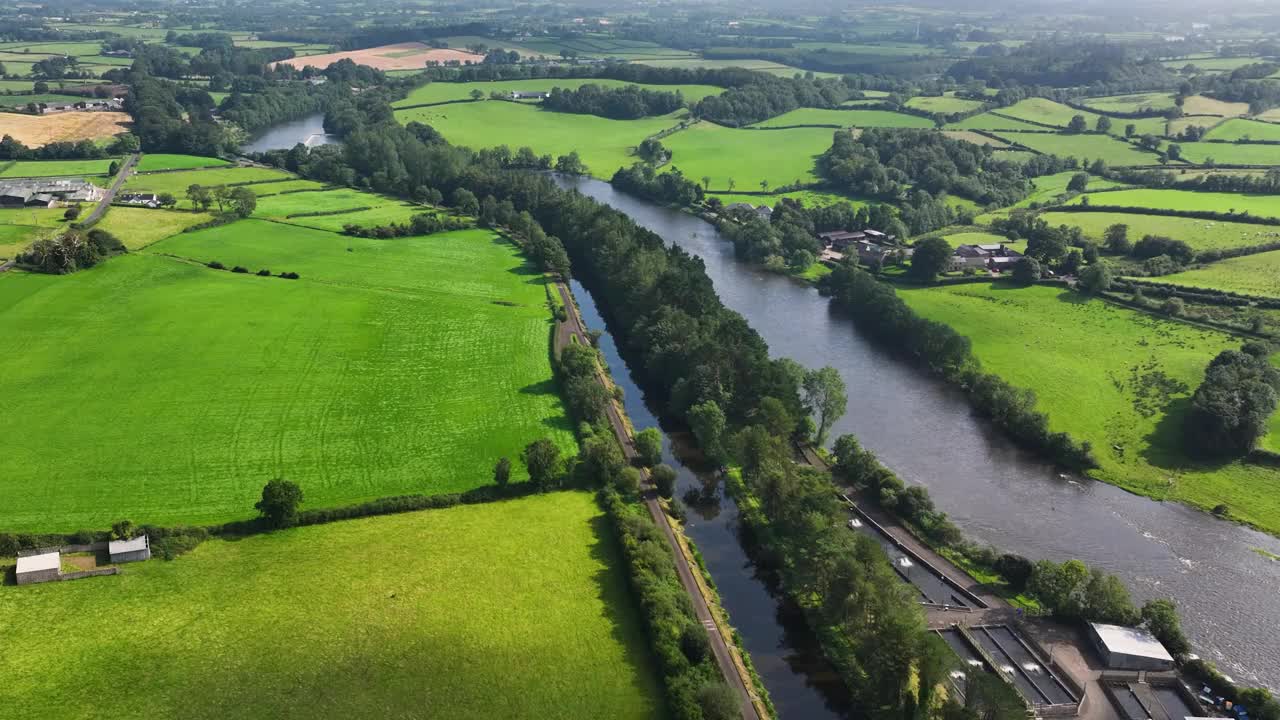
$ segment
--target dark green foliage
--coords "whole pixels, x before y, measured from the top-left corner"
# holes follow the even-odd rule
[[[304,498],[303,491],[297,484],[282,478],[277,478],[268,482],[263,489],[261,499],[254,505],[269,526],[276,528],[286,528],[297,524],[299,506]]]
[[[722,682],[714,682],[706,685],[698,692],[698,700],[705,720],[734,720],[741,717],[741,704],[739,699],[732,689]]]
[[[1036,564],[1027,588],[1030,593],[1039,599],[1052,614],[1060,619],[1130,625],[1139,620],[1139,613],[1133,605],[1128,591],[1119,579],[1096,568],[1091,569],[1077,559],[1059,564],[1044,559]]]
[[[686,625],[681,632],[680,641],[681,649],[689,663],[695,665],[706,659],[711,653],[711,649],[706,628],[699,625]]]
[[[952,249],[947,241],[939,237],[925,238],[915,244],[908,275],[919,282],[933,282],[946,267],[953,253]]]
[[[1191,653],[1191,647],[1181,628],[1176,606],[1171,599],[1156,599],[1147,602],[1141,609],[1142,621],[1147,628],[1165,647],[1176,659],[1180,659]]]
[[[1079,275],[1078,286],[1082,291],[1091,294],[1095,294],[1107,291],[1111,288],[1113,277],[1109,265],[1102,262],[1094,262],[1086,267]]]
[[[1270,417],[1275,410],[1280,389],[1280,372],[1269,363],[1270,348],[1260,343],[1247,343],[1241,351],[1225,350],[1212,360],[1206,370],[1205,379],[1192,397],[1192,407],[1186,418],[1184,428],[1187,447],[1194,453],[1210,456],[1240,456],[1251,450],[1259,438],[1268,431]]]
[[[833,108],[850,97],[851,89],[838,79],[807,79],[776,77],[762,73],[749,73],[748,84],[735,87],[720,95],[706,97],[692,107],[694,115],[725,126],[738,127],[753,124],[802,107]]]
[[[595,84],[587,83],[574,90],[556,87],[552,89],[549,96],[541,102],[542,106],[554,111],[595,115],[612,119],[627,120],[667,114],[685,106],[684,99],[680,92],[655,91],[630,85],[614,88],[607,88]]]
[[[16,256],[17,262],[43,273],[58,274],[67,274],[92,267],[107,258],[127,251],[123,243],[109,232],[96,228],[85,233],[75,229],[69,229],[57,237],[37,240],[28,250]]]
[[[559,485],[560,481],[561,466],[560,449],[549,439],[543,438],[532,442],[525,447],[521,454],[521,459],[525,464],[530,478],[530,482],[541,491],[547,491]]]
[[[497,486],[504,487],[508,485],[510,479],[511,469],[511,462],[507,457],[501,457],[495,465],[494,474],[494,481]]]
[[[639,456],[639,462],[646,467],[653,467],[659,464],[662,458],[662,434],[657,428],[647,428],[635,434],[633,438],[635,449]]]
[[[1146,235],[1134,245],[1131,254],[1135,257],[1142,259],[1153,258],[1159,256],[1167,256],[1181,264],[1190,263],[1195,257],[1195,253],[1186,242],[1155,235]]]
[[[651,469],[650,473],[650,477],[659,495],[670,500],[673,497],[677,475],[675,469],[668,465],[664,464],[658,464]]]
[[[724,442],[727,422],[724,412],[714,400],[708,400],[691,408],[689,415],[689,422],[700,447],[710,462],[722,465],[728,458]]]
[[[1041,277],[1042,269],[1038,260],[1033,257],[1028,256],[1020,259],[1014,264],[1012,276],[1015,282],[1025,285],[1029,285],[1038,281]]]
[[[131,520],[125,519],[113,523],[111,527],[111,535],[113,539],[120,540],[127,540],[133,538],[137,533],[137,528]]]
[[[678,169],[672,169],[660,174],[655,173],[653,166],[641,163],[637,163],[629,168],[618,168],[611,180],[611,184],[622,191],[659,202],[687,206],[702,202],[705,190],[695,182],[684,177]]]
[[[1022,591],[1030,580],[1034,571],[1034,564],[1028,559],[1020,555],[1006,553],[999,556],[993,566],[1008,582],[1013,590]]]

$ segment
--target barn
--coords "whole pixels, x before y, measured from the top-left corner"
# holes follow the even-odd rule
[[[145,534],[128,540],[113,540],[109,542],[108,551],[110,563],[121,563],[147,560],[151,557],[148,539]]]
[[[45,553],[23,557],[18,557],[15,571],[16,583],[21,585],[59,580],[61,564],[60,552],[54,551]]]
[[[1163,671],[1174,669],[1174,659],[1162,644],[1148,631],[1136,628],[1098,623],[1089,623],[1090,638],[1100,654],[1107,668],[1121,670]]]

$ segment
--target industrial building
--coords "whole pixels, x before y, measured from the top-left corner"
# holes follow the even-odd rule
[[[1175,667],[1174,659],[1163,645],[1149,632],[1143,629],[1098,623],[1089,623],[1089,635],[1108,669],[1146,671],[1164,671],[1171,670]]]

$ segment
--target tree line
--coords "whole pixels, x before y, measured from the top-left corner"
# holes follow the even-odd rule
[[[678,91],[672,92],[643,89],[632,85],[615,88],[608,88],[589,83],[575,89],[553,88],[548,97],[541,102],[542,106],[553,111],[595,115],[612,119],[627,120],[668,114],[685,106],[683,95]]]

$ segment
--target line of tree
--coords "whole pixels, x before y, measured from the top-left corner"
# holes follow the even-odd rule
[[[466,218],[432,213],[415,214],[407,223],[395,223],[379,226],[363,226],[352,224],[343,224],[342,234],[368,238],[390,238],[425,235],[469,228],[474,223]]]
[[[125,246],[117,237],[104,230],[92,229],[87,231],[71,228],[56,237],[37,240],[24,252],[17,254],[15,259],[18,264],[36,271],[51,274],[67,274],[92,267],[114,255],[128,252]]]
[[[619,168],[610,181],[613,187],[628,193],[664,204],[674,204],[684,208],[702,202],[704,195],[704,188],[696,182],[687,178],[676,168],[660,174],[656,173],[653,166],[643,163],[637,163],[628,168]]]
[[[611,88],[589,83],[575,89],[553,88],[550,93],[540,104],[547,109],[562,112],[595,115],[612,119],[627,120],[668,114],[684,107],[685,101],[681,91],[670,92],[645,89],[633,85]]]
[[[786,78],[755,72],[752,83],[733,87],[721,95],[704,97],[691,108],[695,116],[731,127],[741,127],[762,121],[802,107],[834,108],[851,97],[853,90],[841,79],[824,79]]]
[[[1208,192],[1232,192],[1258,194],[1280,194],[1280,168],[1271,168],[1262,174],[1237,174],[1212,172],[1185,178],[1172,171],[1128,169],[1117,169],[1108,174],[1114,179],[1124,183],[1156,188],[1169,188]]]
[[[52,142],[35,148],[31,148],[7,134],[0,138],[0,160],[50,160],[73,159],[104,159],[138,151],[139,143],[137,136],[126,132],[104,147],[89,140]]]

